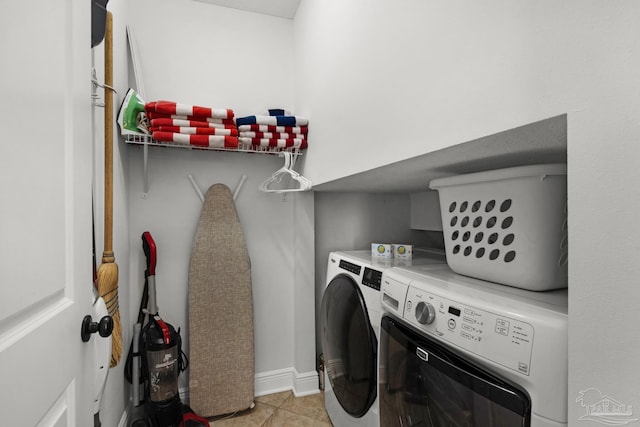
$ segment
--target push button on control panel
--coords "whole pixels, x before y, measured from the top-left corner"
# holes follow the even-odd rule
[[[508,336],[509,334],[509,321],[500,318],[496,320],[496,325],[495,329],[496,333],[500,334],[501,335]]]

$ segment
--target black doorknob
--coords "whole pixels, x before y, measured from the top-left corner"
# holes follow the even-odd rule
[[[82,321],[81,332],[81,337],[83,342],[88,342],[92,333],[98,332],[101,337],[109,337],[113,331],[113,327],[114,323],[112,317],[107,315],[103,317],[99,322],[92,322],[92,315],[86,315]]]

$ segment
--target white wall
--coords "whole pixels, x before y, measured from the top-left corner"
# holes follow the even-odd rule
[[[635,164],[639,154],[640,46],[639,3],[634,1],[532,1],[380,2],[326,0],[322,2],[303,0],[295,20],[295,34],[299,89],[296,94],[299,108],[313,118],[312,139],[304,173],[317,184],[552,116],[566,113],[568,118],[569,214],[570,239],[569,284],[569,424],[575,426],[586,411],[576,400],[580,391],[591,387],[635,409],[634,414],[638,418],[640,403],[636,364],[640,351],[637,339],[636,302],[640,298],[638,229],[634,216],[640,206],[639,188],[640,180]]]
[[[569,417],[574,421],[585,414],[585,409],[574,402],[578,392],[592,387],[626,405],[633,405],[633,418],[640,418],[640,395],[637,360],[640,356],[640,346],[638,339],[637,303],[640,299],[640,263],[640,228],[637,221],[640,204],[640,176],[637,165],[640,153],[640,82],[638,78],[640,67],[640,30],[636,24],[640,18],[640,4],[633,2],[597,3],[589,8],[589,15],[581,15],[575,38],[576,54],[573,59],[581,71],[575,75],[583,92],[579,106],[568,116],[569,200],[569,316],[570,320],[569,355],[570,360]]]
[[[292,21],[284,19],[215,6],[190,0],[140,0],[129,4],[129,23],[140,46],[140,57],[146,92],[144,96],[150,100],[164,99],[191,104],[233,109],[238,116],[255,114],[270,108],[293,109],[293,80]]]
[[[564,113],[567,109],[563,86],[566,64],[564,39],[565,20],[571,12],[565,2],[515,2],[508,0],[443,2],[411,0],[399,2],[354,0],[346,2],[338,0],[315,1],[303,0],[295,18],[295,30],[298,108],[313,119],[312,135],[304,173],[315,183],[320,184],[331,180]]]
[[[214,183],[224,183],[234,192],[243,173],[247,178],[235,202],[251,258],[256,362],[256,374],[294,367],[294,288],[303,284],[294,283],[294,211],[297,199],[292,195],[284,196],[259,192],[257,187],[264,179],[281,166],[281,159],[275,156],[200,151],[175,148],[153,148],[149,150],[149,192],[145,199],[142,192],[142,172],[143,153],[140,147],[133,146],[129,148],[131,221],[130,230],[132,285],[132,299],[131,316],[136,315],[144,280],[144,264],[146,259],[142,250],[141,236],[144,231],[150,231],[158,247],[157,290],[160,313],[165,319],[183,330],[185,350],[189,348],[189,335],[187,306],[188,292],[188,269],[193,240],[202,205],[186,175],[193,174],[203,193]],[[313,357],[298,368],[302,372],[315,367]],[[306,323],[313,324],[313,319],[309,318]],[[186,376],[181,382],[186,386]]]
[[[294,219],[293,223],[294,237],[293,252],[294,266],[293,307],[294,311],[293,328],[295,359],[294,366],[307,376],[298,380],[309,383],[318,380],[314,372],[310,372],[316,365],[310,367],[309,362],[316,362],[316,347],[312,344],[316,329],[315,316],[312,322],[309,321],[311,313],[315,306],[315,278],[317,273],[314,262],[315,252],[314,243],[315,239],[314,232],[315,217],[314,204],[314,194],[309,192],[295,194],[294,205]]]

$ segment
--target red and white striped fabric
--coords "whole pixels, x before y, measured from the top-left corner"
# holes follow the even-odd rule
[[[157,118],[150,121],[150,127],[168,126],[183,127],[213,128],[230,129],[237,129],[235,125],[233,124],[214,123],[205,121],[188,120],[165,118]]]
[[[238,126],[238,130],[241,131],[269,132],[276,133],[274,132],[285,133],[293,133],[307,135],[308,133],[308,126],[280,126],[272,125],[250,124]]]
[[[213,118],[201,116],[183,115],[168,114],[152,112],[151,111],[146,113],[148,120],[157,119],[167,119],[186,120],[197,121],[221,124],[235,125],[235,120],[232,118],[223,119],[221,118]]]
[[[247,145],[263,147],[288,148],[294,148],[303,149],[307,148],[307,144],[306,140],[300,139],[279,139],[257,138],[239,137],[238,139],[240,144]]]
[[[189,135],[178,133],[157,131],[152,133],[152,138],[157,141],[171,142],[181,144],[202,147],[227,148],[238,148],[238,137],[231,136],[209,135]]]
[[[240,131],[238,136],[244,137],[255,138],[278,139],[306,139],[305,135],[297,133],[273,132],[264,132],[244,131]]]
[[[158,126],[156,127],[150,127],[150,132],[167,132],[184,134],[189,135],[211,135],[234,136],[238,136],[238,132],[237,129],[214,128],[208,127],[187,127],[165,126]]]
[[[215,109],[206,107],[184,104],[168,101],[156,101],[145,104],[145,112],[154,112],[175,115],[182,115],[206,117],[224,119],[230,119],[234,117],[234,112],[230,109]]]

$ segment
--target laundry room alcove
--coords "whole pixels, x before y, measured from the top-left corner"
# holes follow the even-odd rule
[[[113,247],[119,269],[118,292],[124,350],[128,347],[145,277],[140,233],[151,230],[158,244],[157,286],[161,314],[185,333],[189,253],[201,205],[188,176],[193,176],[202,190],[219,181],[233,189],[247,176],[235,203],[247,234],[253,265],[256,324],[256,389],[259,394],[292,389],[298,393],[317,392],[314,303],[325,279],[328,250],[365,248],[374,240],[422,244],[443,244],[433,204],[438,193],[426,190],[429,179],[536,163],[568,163],[569,324],[568,389],[568,424],[593,416],[585,391],[637,410],[640,390],[630,374],[636,371],[640,347],[627,337],[636,336],[635,307],[640,295],[638,258],[640,191],[638,184],[640,63],[640,2],[367,2],[295,0],[109,0],[108,8],[113,14],[115,108],[129,88],[137,88],[130,67],[126,27],[135,29],[148,99],[170,99],[192,104],[230,107],[243,116],[276,106],[289,108],[313,120],[312,147],[298,162],[298,169],[316,185],[314,191],[283,195],[260,193],[257,185],[282,165],[280,157],[162,148],[148,149],[149,188],[143,188],[143,148],[118,139],[113,145]],[[94,75],[102,83],[104,45],[91,46],[90,2],[41,2],[13,2],[11,13],[2,14],[5,31],[23,35],[17,45],[7,38],[3,98],[10,139],[28,142],[7,146],[5,174],[5,262],[10,268],[6,291],[11,315],[4,321],[5,342],[3,380],[12,390],[2,408],[14,424],[34,424],[48,416],[91,424],[92,377],[75,368],[90,368],[94,360],[87,345],[86,364],[62,363],[55,372],[79,374],[69,394],[69,380],[56,375],[34,388],[11,387],[24,372],[40,378],[39,371],[15,368],[30,363],[43,351],[22,351],[27,337],[57,337],[25,319],[58,300],[65,308],[91,290],[91,216],[94,220],[95,248],[103,248],[103,142],[103,112],[90,89]],[[100,406],[102,426],[130,425],[130,390],[122,361],[109,371]],[[47,281],[32,268],[35,240],[41,250],[55,247],[56,260],[46,259]],[[10,304],[20,294],[31,293],[40,304]],[[49,112],[32,123],[36,104]],[[180,377],[180,392],[188,394],[186,376]],[[42,339],[37,349],[57,348]],[[288,10],[285,16],[272,12],[284,4]],[[85,313],[65,320],[80,322]],[[33,180],[15,179],[26,172]],[[53,292],[31,292],[45,287]]]
[[[549,163],[567,163],[567,115],[558,115],[462,143],[315,186],[315,257],[316,279],[316,312],[318,314],[326,279],[326,265],[329,252],[339,250],[367,249],[374,242],[413,244],[418,247],[444,248],[438,196],[434,190],[429,190],[428,185],[432,179],[448,176],[518,166]],[[321,348],[319,334],[316,338],[317,349]]]
[[[313,196],[311,192],[272,194],[259,191],[259,185],[284,165],[284,158],[277,155],[238,151],[189,149],[132,143],[123,143],[128,167],[129,243],[130,250],[131,318],[135,318],[143,282],[144,262],[140,236],[146,230],[153,234],[158,250],[157,274],[156,278],[159,310],[166,319],[182,329],[185,350],[189,348],[188,311],[188,268],[195,231],[202,208],[202,203],[188,177],[192,176],[203,194],[212,184],[223,183],[233,192],[246,175],[235,202],[251,261],[254,321],[256,396],[291,389],[301,395],[317,391],[318,381],[315,363],[313,300]],[[169,99],[181,103],[233,109],[236,117],[250,116],[274,108],[282,108],[302,116],[307,112],[295,110],[293,46],[291,20],[192,1],[170,2],[143,2],[129,5],[131,18],[127,24],[135,36],[139,66],[144,82],[144,99],[148,101]],[[180,379],[180,393],[188,394],[188,370]],[[157,31],[167,27],[197,29],[197,39],[192,31]],[[308,152],[297,157],[295,169],[301,171]],[[129,63],[129,85],[136,90],[134,73]],[[181,59],[168,60],[167,53],[178,53]],[[260,40],[261,49],[256,48],[256,40]],[[250,64],[265,64],[258,68]],[[265,47],[278,46],[277,50]]]

